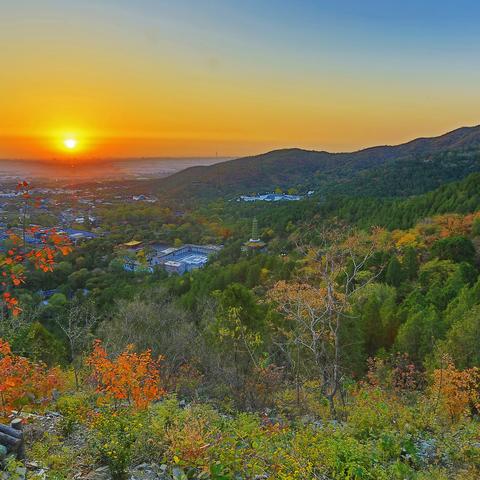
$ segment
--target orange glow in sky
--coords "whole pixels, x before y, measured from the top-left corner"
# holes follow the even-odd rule
[[[96,149],[89,136],[84,130],[60,129],[50,133],[44,137],[39,137],[37,140],[37,148],[44,151],[47,156],[49,152],[51,156],[56,157],[60,160],[64,158],[70,161],[72,157],[79,158],[87,157],[91,155],[95,156]]]
[[[288,146],[341,152],[379,144],[395,144],[420,136],[433,136],[461,126],[480,124],[480,96],[478,92],[480,69],[470,61],[480,52],[480,33],[474,20],[456,18],[463,9],[451,9],[437,23],[430,9],[414,13],[408,9],[422,9],[421,2],[398,2],[397,6],[385,7],[390,2],[350,2],[349,8],[331,6],[338,2],[305,2],[301,9],[291,0],[238,3],[228,0],[161,2],[147,0],[123,1],[26,0],[21,2],[7,2],[0,16],[0,62],[0,158],[72,158],[178,156],[240,156]],[[451,30],[450,25],[462,25],[462,30]]]

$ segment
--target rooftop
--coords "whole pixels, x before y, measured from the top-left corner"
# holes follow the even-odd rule
[[[137,241],[133,240],[122,244],[124,246],[129,247],[133,247],[141,245],[142,243],[141,241]]]

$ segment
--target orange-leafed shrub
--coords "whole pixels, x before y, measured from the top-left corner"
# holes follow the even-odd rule
[[[464,370],[457,370],[450,361],[445,368],[435,370],[433,376],[434,381],[432,389],[433,394],[438,396],[439,399],[448,413],[452,421],[459,418],[470,410],[480,411],[480,369],[475,367]]]
[[[97,390],[106,401],[113,401],[116,407],[124,402],[139,409],[145,408],[153,401],[163,396],[165,392],[161,387],[160,368],[161,356],[156,360],[152,358],[150,349],[140,353],[135,352],[132,345],[128,346],[116,359],[110,359],[100,340],[95,340],[93,351],[87,361],[92,370],[92,378],[96,384]]]
[[[210,462],[210,448],[218,434],[215,428],[211,428],[207,419],[198,415],[198,413],[188,409],[185,414],[184,418],[176,418],[168,428],[165,435],[168,444],[167,455],[174,459],[176,463],[206,467]]]
[[[14,409],[20,409],[24,406],[33,403],[38,404],[48,402],[51,398],[52,391],[61,385],[61,378],[59,369],[48,369],[46,365],[42,363],[36,363],[29,360],[12,352],[9,343],[0,338],[0,416],[7,416]]]

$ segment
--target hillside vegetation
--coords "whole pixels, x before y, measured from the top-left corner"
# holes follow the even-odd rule
[[[435,216],[408,229],[355,230],[340,224],[323,225],[315,218],[289,226],[289,253],[275,254],[275,237],[269,254],[242,254],[234,237],[217,259],[204,269],[180,277],[122,272],[112,260],[108,245],[86,244],[68,253],[57,272],[28,272],[30,286],[52,278],[66,294],[39,311],[30,310],[27,287],[18,292],[23,311],[3,320],[0,353],[1,410],[5,416],[20,408],[24,409],[28,432],[27,457],[49,473],[32,472],[34,478],[69,479],[97,469],[115,479],[143,476],[161,479],[251,479],[255,478],[312,479],[321,478],[344,479],[471,479],[480,473],[478,446],[480,395],[480,315],[480,282],[477,244],[480,238],[480,211],[469,215],[450,214]],[[19,464],[10,459],[5,468],[12,472]],[[41,414],[52,409],[59,413],[54,417]],[[91,293],[86,298],[82,292],[87,284]]]
[[[150,187],[162,196],[180,199],[196,197],[211,198],[224,195],[229,197],[241,193],[269,191],[276,187],[284,188],[315,189],[321,194],[346,192],[353,194],[388,196],[407,195],[422,193],[449,181],[457,180],[479,169],[480,127],[464,127],[438,137],[417,139],[401,145],[375,147],[351,153],[333,153],[292,149],[277,150],[260,155],[232,160],[209,166],[192,167],[166,178],[147,183]]]
[[[0,255],[2,302],[0,325],[0,416],[4,423],[17,416],[24,421],[26,459],[0,459],[6,478],[18,478],[26,465],[30,478],[38,480],[202,480],[361,480],[469,480],[480,476],[480,173],[472,173],[456,182],[442,183],[447,167],[431,178],[422,178],[420,162],[395,157],[401,147],[373,149],[378,162],[393,162],[366,170],[347,188],[347,181],[334,183],[338,189],[297,202],[247,204],[220,198],[198,200],[180,212],[162,201],[112,205],[97,211],[107,235],[72,246],[52,230],[41,245],[29,251],[19,234],[5,239]],[[223,249],[202,268],[182,275],[169,275],[160,268],[126,271],[125,241],[142,241],[143,249],[129,254],[144,265],[156,245],[223,244]],[[471,170],[476,153],[462,147],[475,142],[477,129],[461,129],[443,137],[413,141],[400,149],[413,155],[429,155],[463,177]],[[394,199],[386,195],[400,171],[411,172],[410,190],[396,191]],[[243,247],[252,234],[253,219],[266,249],[260,252]],[[26,182],[20,184],[26,223],[30,199]],[[432,152],[432,147],[456,147],[453,153]],[[430,191],[404,198],[404,192],[417,189]],[[372,157],[360,151],[358,159],[368,165]]]
[[[480,174],[472,174],[463,180],[443,185],[436,189],[427,193],[405,199],[382,199],[367,197],[362,198],[345,196],[339,197],[331,197],[325,202],[320,204],[319,211],[326,216],[335,216],[347,222],[363,227],[374,225],[383,226],[389,228],[407,228],[413,226],[416,221],[425,217],[449,212],[456,213],[471,213],[478,209],[480,202]]]

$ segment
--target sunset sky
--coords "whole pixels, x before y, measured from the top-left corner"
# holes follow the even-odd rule
[[[81,158],[149,156],[227,156],[239,156],[289,146],[335,151],[352,150],[376,144],[399,143],[415,137],[438,135],[459,126],[480,124],[480,3],[473,1],[404,0],[400,1],[338,0],[235,0],[76,0],[0,0],[0,158],[62,158],[72,154]],[[69,149],[64,142],[71,139],[78,143]]]

